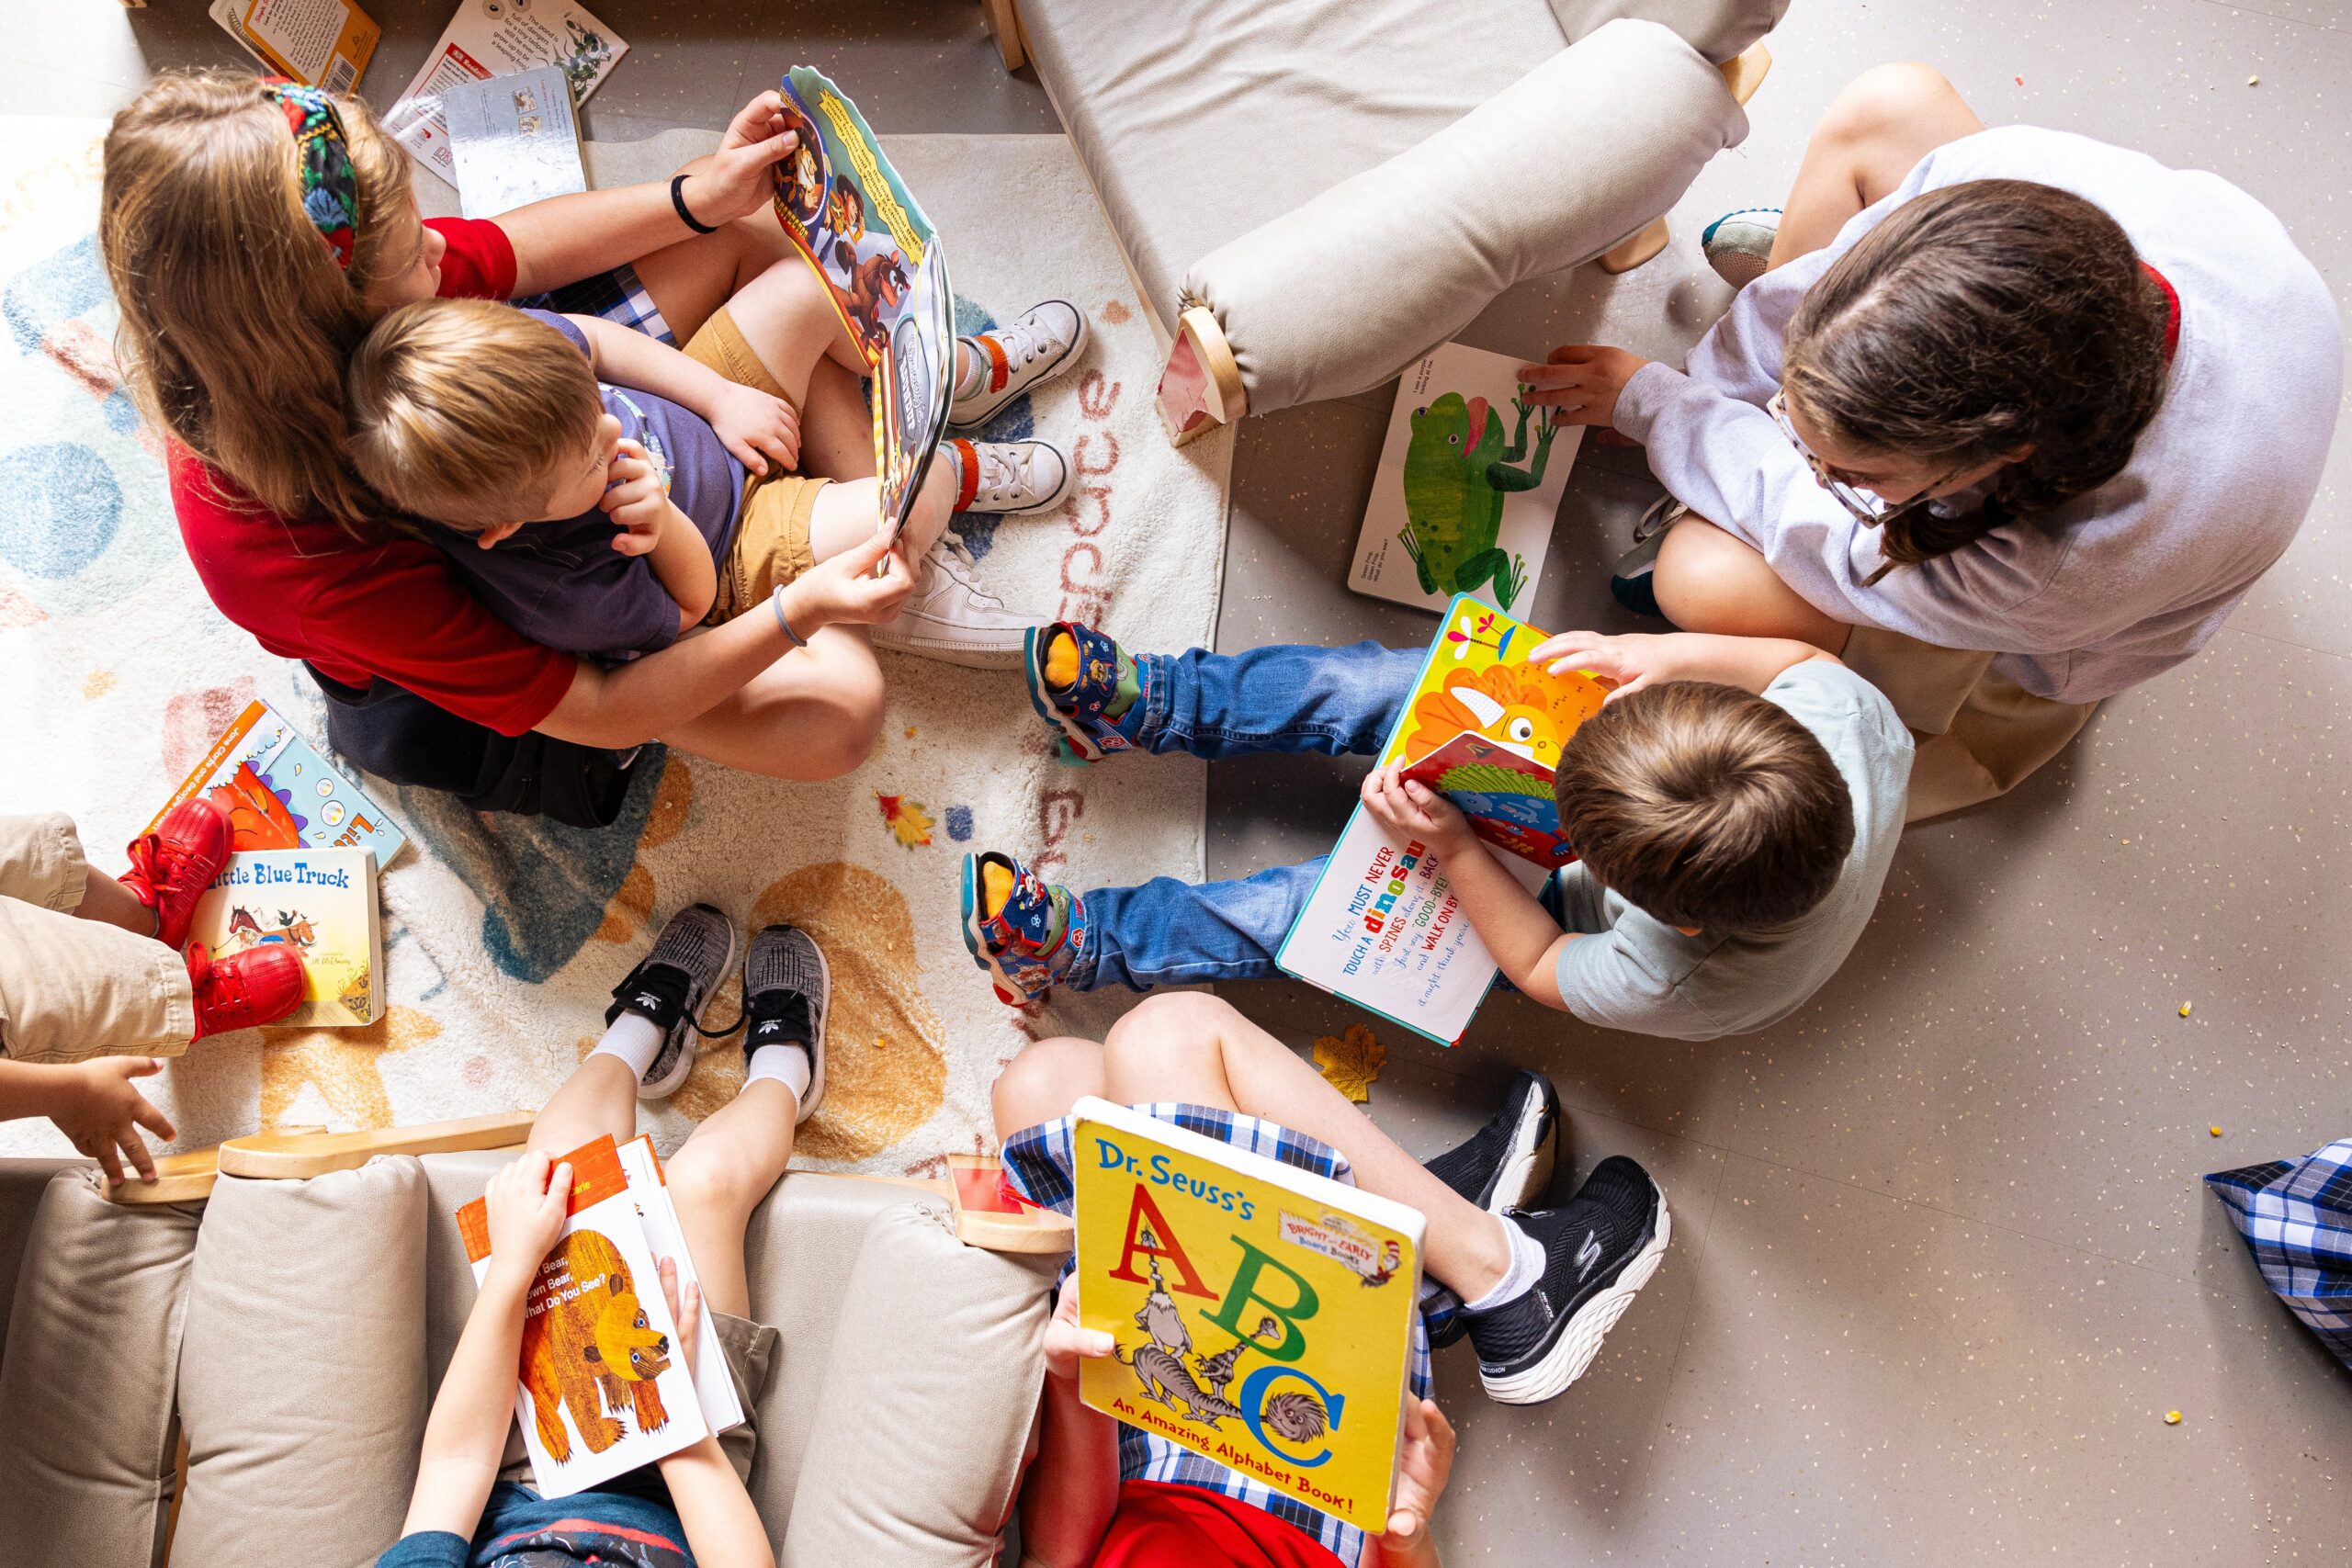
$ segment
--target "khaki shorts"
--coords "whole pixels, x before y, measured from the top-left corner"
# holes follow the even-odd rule
[[[776,474],[764,478],[748,475],[731,547],[718,570],[718,593],[704,625],[718,626],[763,604],[776,590],[814,567],[811,538],[813,513],[819,493],[830,480],[794,474]],[[723,305],[684,346],[686,355],[738,384],[778,397],[800,412],[798,403],[771,377]]]
[[[719,1447],[741,1480],[747,1483],[757,1447],[757,1399],[764,1389],[780,1338],[777,1328],[714,1310],[708,1314],[718,1335],[746,1420],[718,1437]],[[526,1487],[533,1486],[531,1466],[526,1457],[509,1457],[500,1471],[500,1479]],[[509,1430],[508,1456],[521,1453],[520,1432]]]
[[[1842,656],[1847,665],[1886,694],[1917,743],[1908,793],[1906,822],[1917,822],[2000,796],[2054,757],[2082,728],[2098,705],[2063,703],[2035,695],[1990,670],[1994,654],[1940,648],[1881,627],[1855,626]]]

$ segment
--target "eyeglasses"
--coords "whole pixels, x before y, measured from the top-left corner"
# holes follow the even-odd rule
[[[1875,492],[1849,483],[1808,446],[1787,415],[1783,392],[1776,390],[1765,406],[1785,435],[1806,462],[1817,482],[1858,521],[1873,528],[1922,506],[1962,470],[1957,468],[1924,487],[1917,494],[1906,501],[1893,503]]]

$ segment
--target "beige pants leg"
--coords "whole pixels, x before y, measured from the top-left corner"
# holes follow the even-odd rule
[[[1900,634],[1866,626],[1853,629],[1843,657],[1848,665],[1884,693],[1918,741],[1907,801],[1906,823],[1917,822],[2002,795],[2056,755],[2081,729],[2098,705],[2061,703],[2029,694],[2013,682],[1990,672],[1994,654],[1937,647]]]
[[[196,1031],[192,990],[183,959],[161,943],[105,922],[75,919],[87,867],[74,824],[61,813],[31,817],[0,817],[0,1052],[17,1061],[62,1062],[118,1054],[178,1055]]]

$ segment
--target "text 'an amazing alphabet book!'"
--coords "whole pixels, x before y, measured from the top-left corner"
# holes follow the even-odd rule
[[[237,851],[198,902],[190,926],[190,939],[204,945],[216,961],[256,946],[286,944],[302,960],[305,976],[304,1001],[275,1026],[282,1028],[361,1027],[375,1022],[384,1011],[377,868],[370,850],[296,850]]]
[[[515,1402],[516,1416],[537,1490],[548,1498],[570,1495],[691,1446],[711,1431],[694,1380],[676,1353],[676,1327],[666,1304],[629,1171],[608,1134],[563,1156],[572,1167],[568,1222],[526,1293]],[[458,1211],[459,1231],[478,1282],[487,1275],[491,1258],[486,1201],[477,1198]],[[703,1364],[721,1379],[728,1377],[724,1359]]]
[[[1504,851],[1500,862],[1532,891],[1574,853],[1561,838],[1550,783],[1566,739],[1600,706],[1606,687],[1581,671],[1558,676],[1525,660],[1547,635],[1465,595],[1453,599],[1403,711],[1378,760],[1382,767],[1400,762],[1462,807],[1480,838]],[[1397,839],[1358,804],[1276,958],[1283,971],[1443,1044],[1457,1041],[1493,984],[1498,965],[1461,911],[1439,862],[1420,840]]]
[[[1192,1450],[1373,1534],[1385,1532],[1403,1416],[1413,1317],[1418,1312],[1424,1218],[1414,1209],[1203,1136],[1091,1096],[1074,1107],[1076,1281],[1082,1325],[1114,1337],[1114,1357],[1082,1360],[1080,1391],[1086,1405]]]

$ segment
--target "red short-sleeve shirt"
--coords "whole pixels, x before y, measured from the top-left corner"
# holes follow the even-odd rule
[[[543,722],[567,691],[578,670],[575,659],[528,641],[499,621],[450,575],[438,551],[424,542],[391,533],[356,539],[335,524],[287,519],[260,509],[227,478],[175,445],[167,466],[173,501],[188,558],[218,609],[275,655],[306,660],[331,679],[362,688],[379,675],[458,716],[512,736]],[[428,220],[448,243],[440,271],[442,296],[503,299],[512,294],[516,274],[513,247],[502,229],[489,220]]]
[[[1340,1568],[1340,1560],[1323,1545],[1297,1529],[1242,1501],[1202,1487],[1129,1480],[1121,1484],[1114,1516],[1094,1559],[1092,1568]]]

